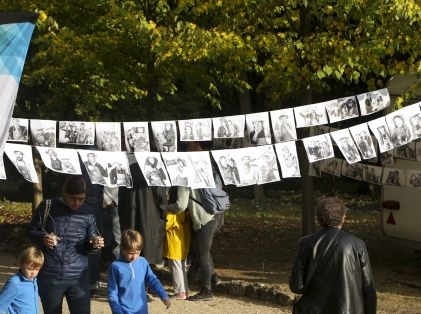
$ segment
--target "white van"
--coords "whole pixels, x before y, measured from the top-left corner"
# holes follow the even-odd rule
[[[381,227],[384,235],[401,244],[416,249],[421,249],[421,189],[408,186],[398,186],[382,185],[382,204]],[[389,93],[391,97],[391,104],[393,104],[396,97],[402,94],[412,85],[421,81],[414,76],[401,76],[393,78],[389,81],[388,86]],[[421,161],[417,161],[394,158],[393,165],[387,167],[409,170],[421,170]],[[421,93],[421,88],[417,92],[408,104],[420,101]]]

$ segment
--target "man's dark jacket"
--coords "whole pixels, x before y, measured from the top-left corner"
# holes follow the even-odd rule
[[[290,289],[295,293],[303,295],[296,306],[296,313],[315,314],[324,314],[328,313],[337,314],[376,314],[376,293],[366,246],[362,240],[335,227],[328,227],[301,239],[296,257],[294,261],[290,283]]]
[[[45,261],[39,275],[40,278],[53,279],[71,279],[80,278],[88,273],[88,251],[92,249],[89,240],[96,232],[95,216],[91,214],[90,206],[89,202],[83,203],[81,207],[77,210],[71,210],[59,197],[51,200],[50,215],[46,222],[45,231],[41,228],[46,205],[44,200],[38,207],[33,215],[29,228],[29,237],[43,252],[45,257]],[[43,244],[43,239],[46,233],[54,232],[60,239],[56,247],[50,249]]]

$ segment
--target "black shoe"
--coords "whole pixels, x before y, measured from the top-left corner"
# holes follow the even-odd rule
[[[221,284],[221,280],[217,274],[215,272],[213,275],[212,273],[211,281],[212,285],[218,286],[217,285]]]
[[[210,300],[212,300],[214,296],[211,290],[203,289],[198,293],[188,298],[188,300],[193,301]]]

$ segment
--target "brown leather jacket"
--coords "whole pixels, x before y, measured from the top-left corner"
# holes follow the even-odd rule
[[[290,289],[295,293],[302,295],[295,308],[296,313],[315,314],[324,314],[328,313],[337,314],[376,314],[376,293],[366,246],[363,241],[352,235],[335,227],[329,227],[304,237],[300,241],[298,251],[295,257],[290,282]]]

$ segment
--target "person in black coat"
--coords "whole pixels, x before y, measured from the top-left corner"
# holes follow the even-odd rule
[[[360,314],[375,314],[377,301],[375,288],[367,250],[364,241],[340,229],[345,219],[345,207],[342,201],[335,197],[328,197],[320,201],[316,206],[317,219],[322,229],[317,232],[301,238],[297,253],[295,257],[289,284],[292,292],[302,295],[298,302],[295,302],[293,313],[306,313],[321,314],[328,313],[343,314],[347,313]]]

